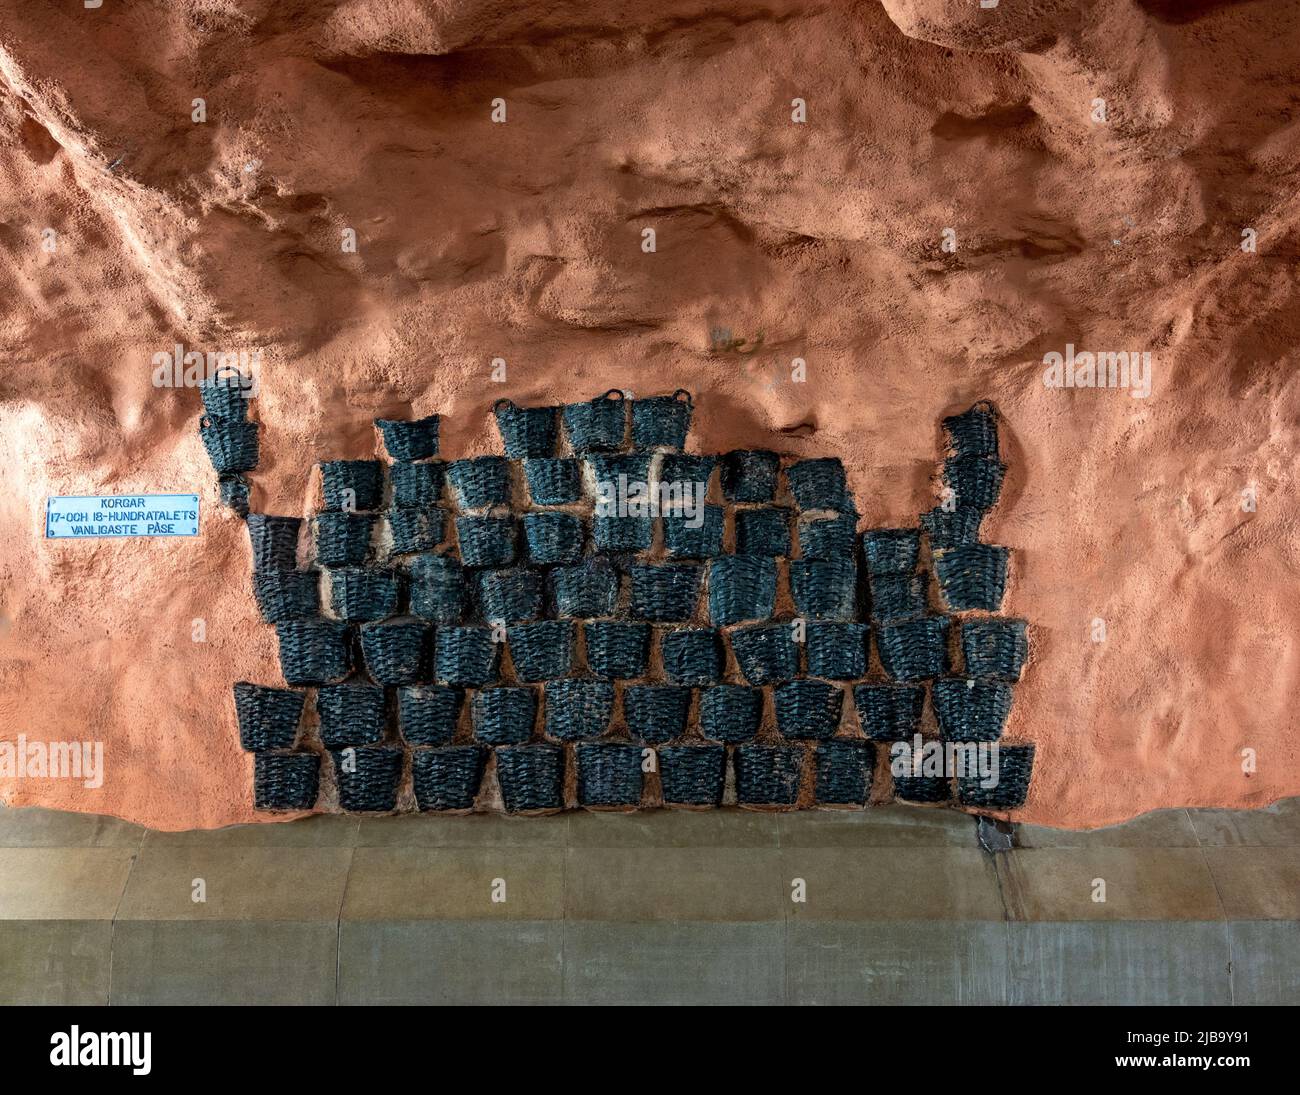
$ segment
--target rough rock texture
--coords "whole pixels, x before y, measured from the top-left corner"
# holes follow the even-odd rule
[[[242,524],[215,506],[215,482],[197,437],[198,394],[152,386],[152,355],[177,343],[199,350],[262,349],[263,453],[253,508],[303,513],[314,460],[373,453],[372,417],[444,412],[444,452],[454,456],[492,449],[491,401],[587,397],[610,387],[697,393],[696,444],[712,450],[747,444],[846,459],[866,526],[910,521],[933,503],[940,417],[985,396],[1000,405],[1010,475],[985,537],[1016,549],[1007,611],[1033,620],[1034,651],[1007,733],[1040,745],[1026,821],[1087,827],[1166,805],[1260,805],[1300,790],[1295,703],[1300,690],[1300,541],[1296,538],[1298,217],[1297,4],[1292,0],[1003,0],[992,10],[964,0],[752,4],[748,0],[576,1],[250,0],[81,5],[0,0],[0,576],[0,737],[103,739],[109,774],[98,791],[70,781],[0,780],[4,802],[103,811],[171,829],[250,820],[250,758],[239,752],[227,692],[233,679],[277,680],[273,631],[256,621]],[[41,539],[46,495],[192,489],[206,499],[200,539],[72,542]],[[1070,344],[1086,350],[1150,350],[1154,391],[1045,389],[1042,355]],[[488,381],[496,357],[509,362],[505,386]],[[794,357],[807,359],[807,383],[789,382]],[[343,229],[356,230],[357,253],[340,250]],[[806,100],[807,122],[792,122],[792,99]],[[191,641],[193,619],[206,619],[206,643]]]

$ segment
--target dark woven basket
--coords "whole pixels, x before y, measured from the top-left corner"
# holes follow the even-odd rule
[[[428,508],[394,507],[387,512],[391,541],[390,554],[411,554],[433,551],[446,537],[446,526],[445,513],[440,509],[432,507]]]
[[[567,676],[574,668],[576,624],[570,620],[545,620],[511,626],[507,630],[507,639],[516,676],[522,681],[535,682]]]
[[[729,636],[738,667],[747,681],[756,686],[788,680],[797,675],[799,668],[799,648],[790,625],[785,623],[754,625],[736,629]]]
[[[615,611],[618,595],[618,575],[609,563],[599,560],[592,560],[578,565],[556,568],[547,577],[550,598],[557,616],[583,618],[607,616]]]
[[[865,624],[834,622],[809,622],[806,628],[806,652],[808,673],[813,676],[836,680],[854,680],[865,675],[868,662],[869,627]]]
[[[437,746],[449,744],[455,737],[465,693],[460,688],[436,685],[411,685],[397,689],[398,724],[402,737],[408,744],[418,746]]]
[[[925,531],[932,550],[975,543],[979,540],[980,525],[984,517],[983,511],[972,509],[955,509],[951,511],[935,508],[921,515],[920,522]]]
[[[546,565],[576,562],[583,554],[583,522],[577,517],[566,513],[542,512],[525,514],[522,519],[524,534],[529,559],[533,564]]]
[[[618,450],[622,448],[626,432],[626,412],[623,393],[617,389],[611,389],[602,396],[590,401],[563,405],[562,412],[565,428],[573,451],[580,453]]]
[[[725,785],[726,763],[726,747],[722,745],[699,744],[660,747],[657,751],[664,803],[673,805],[716,806],[721,804]]]
[[[383,739],[386,725],[386,707],[384,690],[381,686],[363,683],[348,683],[318,688],[315,704],[319,720],[320,739],[328,750],[377,743]]]
[[[988,511],[996,504],[1007,468],[995,458],[974,456],[970,457],[951,457],[944,462],[943,476],[946,483],[955,492],[957,508]]]
[[[325,510],[333,511],[373,511],[381,506],[383,494],[383,464],[377,460],[339,460],[320,463]]]
[[[563,796],[564,755],[561,747],[546,743],[504,747],[496,750],[497,773],[505,808],[509,813],[560,809],[564,805]]]
[[[413,614],[442,625],[455,624],[461,620],[465,607],[466,590],[462,566],[458,560],[447,554],[418,555],[407,562],[410,609]]]
[[[593,620],[583,623],[587,664],[594,676],[609,680],[638,678],[646,674],[650,646],[651,630],[649,623]]]
[[[936,574],[944,603],[951,611],[978,610],[997,612],[1000,608],[1005,592],[1009,551],[1005,547],[983,544],[971,544],[937,551],[934,556]]]
[[[536,712],[536,696],[534,688],[505,686],[485,689],[477,692],[471,702],[471,718],[475,740],[488,745],[507,745],[523,743],[532,736]]]
[[[373,530],[378,518],[373,514],[334,512],[322,512],[314,518],[314,542],[317,562],[324,566],[331,567],[359,565],[365,561],[369,552]]]
[[[920,548],[920,530],[916,528],[878,528],[865,531],[862,537],[862,554],[867,573],[873,576],[888,574],[910,574],[915,570]]]
[[[902,686],[882,684],[862,684],[853,689],[854,701],[865,737],[873,741],[897,742],[907,740],[919,731],[926,691],[920,686]]]
[[[673,685],[638,684],[625,686],[622,693],[623,718],[631,735],[642,741],[658,744],[679,737],[685,732],[691,697],[691,688]]]
[[[505,567],[516,559],[517,523],[513,516],[479,516],[458,516],[455,521],[461,560],[466,567]]]
[[[805,754],[804,749],[798,746],[770,746],[755,744],[738,746],[734,756],[737,800],[740,804],[793,806],[797,802]]]
[[[631,591],[630,612],[633,617],[658,622],[684,622],[694,618],[699,604],[702,571],[698,565],[687,563],[632,565],[629,569]]]
[[[608,728],[612,715],[615,688],[608,681],[570,678],[548,682],[544,687],[545,709],[545,731],[548,736],[559,741],[575,741],[599,736]]]
[[[592,523],[593,541],[597,550],[611,554],[634,554],[649,549],[652,541],[652,519],[648,516],[595,515]]]
[[[458,505],[463,511],[510,504],[510,486],[509,463],[506,458],[499,456],[481,456],[451,461],[447,466],[446,473]]]
[[[295,743],[306,696],[305,692],[258,685],[242,681],[236,683],[233,687],[241,747],[249,752],[260,752],[291,749]]]
[[[493,642],[491,628],[474,626],[440,627],[435,634],[435,676],[439,683],[472,686],[483,686],[497,677],[498,652],[497,645]]]
[[[476,607],[481,619],[511,624],[530,622],[541,617],[543,604],[543,590],[541,574],[521,566],[497,570],[489,570],[478,573],[474,580]]]
[[[360,629],[361,646],[367,672],[373,680],[385,685],[407,685],[428,681],[431,676],[431,661],[430,654],[433,630],[426,621],[413,617],[402,617],[362,625]]]
[[[717,464],[717,456],[674,453],[668,453],[663,456],[660,475],[661,486],[669,491],[669,499],[673,501],[694,501],[703,502],[708,490],[708,485]]]
[[[287,683],[296,685],[329,683],[341,680],[347,675],[351,664],[350,634],[348,626],[342,622],[322,619],[287,620],[276,624],[281,669]]]
[[[721,459],[721,480],[724,496],[730,502],[755,503],[769,502],[774,499],[779,476],[780,458],[777,453],[765,450],[736,450],[724,454]]]
[[[223,474],[218,476],[219,497],[221,504],[241,517],[249,516],[250,500],[250,487],[246,478],[239,474]]]
[[[700,733],[706,738],[730,744],[751,740],[757,734],[762,714],[762,689],[739,685],[722,684],[701,689],[697,720]]]
[[[680,449],[684,447],[689,430],[693,406],[690,393],[679,388],[673,395],[633,399],[631,410],[633,449],[648,450],[658,448]]]
[[[215,375],[200,379],[197,385],[206,415],[214,419],[242,422],[246,419],[249,401],[252,397],[252,378],[237,371],[221,370]]]
[[[928,607],[928,577],[924,572],[919,574],[883,574],[871,576],[869,583],[871,602],[870,613],[872,621],[878,624],[890,624],[916,618],[925,614]]]
[[[786,467],[786,477],[791,493],[798,508],[803,511],[814,510],[833,510],[843,513],[851,513],[856,511],[848,490],[845,470],[839,458],[823,457],[799,461]]]
[[[916,775],[894,776],[894,792],[895,798],[910,802],[934,804],[948,802],[952,797],[951,781],[946,777]]]
[[[254,570],[275,570],[290,571],[295,570],[299,537],[302,522],[300,518],[257,513],[250,513],[246,519],[252,553]]]
[[[958,800],[963,806],[1002,810],[1016,809],[1024,805],[1031,780],[1035,751],[1034,744],[998,745],[998,775],[996,784],[988,789],[980,786],[982,779],[977,775],[960,775],[957,780]]]
[[[521,407],[506,398],[496,401],[494,412],[507,457],[516,458],[549,456],[554,452],[558,431],[558,406]]]
[[[200,436],[215,471],[219,473],[234,473],[248,471],[256,467],[259,459],[259,428],[256,423],[205,417],[200,424]]]
[[[712,558],[722,554],[725,517],[722,506],[706,504],[692,516],[678,512],[668,512],[662,517],[665,550],[668,555],[675,558],[694,559]]]
[[[319,573],[315,571],[295,571],[261,570],[253,573],[253,586],[256,600],[263,620],[272,623],[290,619],[309,618],[320,614]]]
[[[724,669],[724,653],[720,631],[712,628],[684,628],[663,632],[660,643],[661,657],[665,674],[669,679],[681,685],[696,686],[716,683],[721,680]]]
[[[972,678],[941,678],[932,684],[932,700],[938,722],[941,738],[951,741],[988,742],[997,741],[1001,737],[1013,700],[1011,685],[999,682],[976,680]]]
[[[652,455],[644,453],[629,453],[625,454],[590,454],[584,457],[595,485],[595,495],[598,505],[597,512],[601,512],[600,505],[615,507],[621,492],[624,499],[630,501],[634,495],[634,484],[641,484],[648,490]]]
[[[579,462],[574,458],[533,458],[524,461],[524,469],[530,498],[534,505],[559,505],[577,502],[582,496],[581,472]]]
[[[816,560],[794,560],[789,563],[789,575],[791,591],[798,614],[809,619],[852,621],[857,617],[856,564],[851,558]]]
[[[710,621],[717,625],[727,625],[749,620],[769,619],[774,613],[776,585],[776,568],[774,560],[762,557],[737,555],[714,559],[709,563],[708,598]]]
[[[801,558],[806,559],[824,559],[851,558],[854,552],[856,537],[856,517],[849,514],[842,514],[832,518],[809,520],[800,520],[798,524],[798,534]]]
[[[778,729],[783,737],[793,740],[818,740],[832,737],[839,727],[844,696],[841,688],[820,680],[804,678],[785,682],[773,688],[773,697]]]
[[[736,539],[736,550],[737,554],[779,557],[787,557],[791,555],[792,538],[790,528],[792,510],[786,507],[764,506],[758,508],[738,510],[735,515]]]
[[[944,418],[942,424],[949,437],[952,450],[958,457],[977,456],[996,456],[998,452],[998,437],[996,413],[991,403],[980,402],[958,415]]]
[[[818,742],[814,749],[815,775],[815,799],[821,805],[863,805],[869,796],[876,753],[871,742],[858,739],[836,739]]]
[[[315,806],[319,793],[320,756],[315,753],[284,753],[266,752],[256,754],[254,761],[254,808],[263,811],[286,811],[309,810]]]
[[[438,456],[440,419],[437,414],[415,420],[398,420],[376,419],[375,424],[381,431],[386,452],[395,461],[408,463]]]
[[[578,744],[575,748],[578,802],[584,806],[635,806],[640,803],[642,788],[642,750],[640,746],[623,742],[602,741]]]
[[[883,668],[890,677],[897,681],[914,682],[938,676],[945,672],[948,664],[947,649],[948,617],[932,616],[880,627],[877,631],[877,642]]]
[[[487,748],[471,745],[437,748],[420,748],[412,750],[412,784],[419,811],[451,811],[472,809],[480,787],[489,752]]]
[[[392,488],[392,503],[393,507],[424,508],[438,505],[441,501],[445,477],[445,464],[434,461],[425,463],[400,463],[389,466]]]
[[[1022,619],[973,619],[961,621],[960,629],[961,645],[966,673],[970,676],[1013,682],[1019,679],[1028,654],[1027,622]]]
[[[329,571],[331,612],[340,619],[351,621],[365,621],[383,619],[396,613],[400,595],[399,575],[394,571],[365,568],[347,567]]]
[[[395,809],[405,750],[399,747],[377,745],[330,752],[338,785],[340,807],[347,812],[389,812]]]

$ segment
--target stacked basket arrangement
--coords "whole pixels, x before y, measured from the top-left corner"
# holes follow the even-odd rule
[[[922,518],[922,528],[857,531],[857,512],[839,459],[784,460],[773,451],[685,454],[693,407],[689,392],[635,399],[614,390],[592,401],[530,408],[503,399],[493,408],[504,454],[440,461],[438,418],[376,422],[388,460],[329,461],[320,465],[322,507],[305,527],[295,518],[249,514],[255,593],[264,619],[276,627],[285,686],[235,685],[241,744],[256,755],[254,796],[258,809],[338,808],[358,812],[505,810],[514,813],[649,807],[860,807],[888,796],[888,749],[920,732],[929,700],[943,740],[986,743],[999,737],[1027,649],[1024,622],[996,618],[1005,580],[1006,550],[978,543],[978,527],[1001,482],[994,411],[980,405],[946,423],[954,448],[944,470],[957,498]],[[1033,746],[1003,748],[1003,781],[991,787],[956,780],[956,799],[967,806],[998,809],[1020,806],[1028,785]],[[894,780],[897,797],[926,802],[951,801],[954,781],[920,774]]]

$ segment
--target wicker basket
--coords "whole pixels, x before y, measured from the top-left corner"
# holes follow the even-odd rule
[[[595,676],[609,680],[638,678],[646,674],[651,634],[650,624],[624,621],[586,621],[583,625],[588,667]]]
[[[507,637],[516,676],[522,681],[537,682],[567,676],[574,667],[576,625],[570,620],[546,620],[510,626],[507,630]]]
[[[690,393],[680,388],[671,396],[661,396],[631,400],[632,447],[637,450],[650,450],[658,448],[680,449],[684,447],[689,430],[693,406]]]
[[[341,622],[322,619],[284,621],[276,624],[281,668],[286,682],[293,685],[322,684],[339,681],[346,677],[351,665],[351,649],[349,627]]]
[[[524,461],[524,469],[530,498],[534,505],[562,505],[577,502],[582,496],[581,472],[579,462],[573,458],[548,458],[528,459]]]
[[[298,543],[302,522],[300,518],[256,513],[250,513],[246,519],[255,571],[270,570],[293,571],[296,566]]]
[[[446,526],[445,513],[440,509],[432,507],[428,508],[395,507],[386,512],[390,530],[390,554],[397,555],[432,552],[446,537]]]
[[[320,612],[319,573],[315,571],[298,572],[294,571],[262,570],[253,573],[253,586],[256,600],[263,620],[270,623],[318,616]]]
[[[549,456],[554,452],[558,431],[558,407],[552,406],[536,407],[520,407],[507,399],[501,399],[493,406],[498,429],[502,438],[507,457],[516,458]]]
[[[622,708],[624,721],[633,737],[646,742],[657,744],[679,737],[685,733],[691,698],[691,688],[672,685],[638,684],[626,686],[622,692]]]
[[[319,730],[321,741],[327,749],[336,750],[351,746],[361,746],[380,742],[384,738],[386,723],[385,691],[380,686],[363,683],[347,683],[318,688],[315,704],[319,720]]]
[[[799,461],[786,468],[786,479],[797,507],[802,511],[819,510],[832,510],[844,513],[854,513],[855,508],[848,490],[845,470],[839,458],[824,457]]]
[[[961,645],[966,673],[971,676],[1004,681],[1013,683],[1019,679],[1028,654],[1027,622],[1022,619],[971,619],[962,621],[960,627]]]
[[[701,689],[698,713],[698,729],[705,738],[730,744],[751,740],[757,734],[762,714],[762,693],[761,689],[738,685],[723,684]]]
[[[708,491],[708,486],[718,459],[715,455],[690,455],[678,453],[667,453],[663,458],[660,474],[660,484],[668,490],[670,499],[681,501],[694,499],[702,502]]]
[[[664,803],[672,805],[717,806],[721,804],[725,785],[726,763],[726,746],[711,744],[661,746],[657,751]]]
[[[580,453],[608,451],[615,451],[623,447],[626,431],[626,412],[623,393],[617,389],[611,389],[602,396],[591,401],[563,405],[562,412],[565,428],[573,451]]]
[[[618,597],[618,575],[609,563],[598,560],[590,560],[578,565],[557,568],[549,573],[547,579],[550,596],[557,617],[587,618],[611,615],[615,610]]]
[[[368,511],[377,510],[383,502],[383,464],[377,460],[339,460],[320,463],[325,510],[331,511]]]
[[[403,617],[362,625],[360,629],[361,647],[367,671],[374,681],[387,685],[408,685],[427,681],[431,678],[430,653],[433,630],[426,621],[413,617]]]
[[[769,746],[757,744],[747,744],[737,747],[734,758],[737,800],[740,804],[792,806],[797,803],[805,755],[804,749],[798,746]]]
[[[649,549],[652,541],[652,519],[648,516],[638,516],[596,515],[593,519],[593,541],[598,551],[610,554],[635,554]]]
[[[932,616],[880,627],[877,631],[877,642],[883,668],[892,679],[902,682],[915,682],[939,676],[948,669],[947,649],[948,617]]]
[[[992,681],[979,681],[972,678],[941,678],[932,684],[932,699],[941,735],[945,740],[967,742],[989,742],[998,740],[1001,736],[1011,708],[1013,698],[1011,685]]]
[[[542,578],[536,571],[519,567],[483,571],[475,576],[475,598],[478,612],[483,620],[512,624],[530,622],[541,617],[543,607]]]
[[[564,755],[561,747],[545,743],[504,747],[496,750],[497,774],[506,811],[511,813],[560,809],[564,806],[563,793]]]
[[[770,684],[791,679],[799,673],[799,648],[790,625],[785,623],[754,625],[736,629],[730,633],[730,642],[739,669],[748,682],[755,685]]]
[[[798,536],[800,547],[800,554],[803,559],[828,559],[851,558],[854,553],[856,538],[856,518],[849,514],[842,514],[832,518],[808,520],[804,519],[798,522]]]
[[[439,746],[451,743],[455,736],[464,699],[464,691],[455,687],[435,685],[411,685],[397,689],[398,724],[403,739],[412,746]]]
[[[533,564],[544,565],[572,563],[580,559],[583,551],[583,523],[579,518],[570,514],[553,512],[527,513],[522,519],[528,558]]]
[[[882,684],[862,684],[853,689],[854,701],[865,737],[873,741],[895,742],[907,740],[919,731],[926,692],[922,686],[902,686]]]
[[[724,669],[724,653],[720,631],[712,628],[685,628],[663,632],[660,644],[664,672],[668,679],[681,685],[694,686],[713,684],[721,681]]]
[[[662,519],[665,551],[670,557],[688,559],[704,559],[722,555],[725,517],[722,506],[707,504],[693,515],[676,512],[665,513]]]
[[[486,689],[477,692],[471,702],[471,718],[475,739],[483,744],[494,745],[522,744],[532,736],[536,713],[536,696],[533,688],[506,686]]]
[[[628,453],[624,454],[589,454],[584,458],[596,487],[596,497],[606,499],[608,505],[619,498],[620,479],[622,480],[624,497],[631,499],[633,484],[649,485],[652,456],[646,453]]]
[[[862,554],[867,573],[872,576],[891,574],[908,575],[915,570],[920,548],[920,530],[915,528],[878,528],[865,531],[862,537]]]
[[[656,622],[684,622],[695,618],[700,597],[701,567],[688,563],[633,565],[629,567],[631,594],[630,612],[633,617]]]
[[[390,478],[392,486],[392,506],[406,508],[426,508],[438,505],[442,498],[445,476],[445,464],[436,461],[421,463],[399,463],[390,466]]]
[[[215,471],[219,473],[235,473],[249,471],[256,467],[259,459],[259,442],[258,427],[256,423],[204,417],[200,426],[200,436]]]
[[[721,480],[724,496],[728,501],[744,503],[765,503],[774,500],[779,476],[780,458],[777,453],[765,450],[736,450],[724,454],[721,460],[722,469]]]
[[[778,729],[783,737],[792,740],[819,740],[832,737],[839,727],[843,703],[843,692],[838,686],[820,680],[801,678],[778,685],[772,690]]]
[[[928,577],[924,572],[919,574],[884,574],[871,576],[869,583],[871,598],[870,619],[877,624],[892,624],[923,616],[928,608]]]
[[[249,483],[242,474],[233,473],[218,475],[219,498],[222,505],[242,517],[248,517],[251,497]]]
[[[597,737],[608,729],[612,716],[614,688],[608,681],[570,678],[548,682],[544,688],[546,734],[557,741],[575,741]]]
[[[815,780],[815,799],[819,805],[863,805],[869,796],[875,760],[875,749],[870,741],[846,738],[818,742],[814,748]]]
[[[981,786],[982,781],[978,775],[960,775],[957,781],[958,799],[962,806],[1011,811],[1024,805],[1032,776],[1035,748],[1034,744],[998,745],[998,775],[996,785],[986,788]]]
[[[497,677],[498,651],[490,628],[474,626],[439,627],[435,637],[435,677],[439,683],[466,686],[484,686]]]
[[[597,807],[636,806],[640,804],[642,789],[642,750],[640,746],[623,742],[603,741],[578,744],[575,749],[578,801],[582,806]]]
[[[466,597],[463,570],[459,561],[448,554],[417,555],[408,561],[410,611],[414,614],[440,625],[458,624],[463,615]]]
[[[254,757],[254,808],[261,811],[289,811],[310,810],[315,806],[319,793],[320,756],[315,753],[285,753],[263,752]]]
[[[460,811],[472,809],[481,784],[487,759],[490,751],[479,746],[465,745],[437,748],[420,748],[412,750],[412,783],[418,809],[422,811]]]
[[[996,612],[1000,609],[1005,591],[1009,553],[1005,547],[983,544],[971,544],[937,551],[934,556],[936,574],[941,595],[946,606],[952,611],[977,610]]]
[[[736,554],[778,557],[787,557],[791,555],[792,538],[790,530],[791,512],[787,507],[764,506],[735,511]]]
[[[394,461],[408,463],[438,456],[440,419],[437,414],[415,420],[398,420],[376,419],[375,424],[381,431],[387,453]]]
[[[517,523],[513,516],[479,516],[460,516],[455,519],[461,560],[466,567],[506,567],[516,559]]]
[[[996,411],[991,403],[980,401],[961,414],[944,418],[942,424],[949,437],[950,444],[954,454],[960,457],[977,456],[996,456],[998,452],[998,433]]]
[[[798,614],[809,619],[852,621],[857,619],[856,566],[851,557],[840,559],[790,561],[789,574],[791,590]]]
[[[252,379],[237,370],[218,370],[216,375],[202,378],[197,385],[206,415],[212,419],[242,422],[247,418],[248,403],[252,395]]]
[[[338,618],[349,621],[366,621],[383,619],[394,614],[397,610],[400,594],[399,576],[395,571],[351,567],[335,569],[329,572],[331,610]]]
[[[949,802],[952,797],[951,781],[946,777],[916,775],[894,776],[894,798],[909,802],[935,804]]]
[[[257,752],[291,749],[295,743],[306,696],[305,692],[258,685],[242,681],[236,683],[233,687],[241,747],[246,751]]]
[[[463,510],[476,510],[510,503],[510,484],[509,463],[506,458],[499,456],[481,456],[451,461],[445,469],[459,508]]]
[[[762,557],[737,555],[713,559],[709,565],[708,590],[709,615],[712,623],[723,626],[749,620],[769,619],[774,613],[776,586],[776,568],[774,560]]]
[[[376,515],[368,514],[337,512],[325,512],[317,515],[314,521],[314,538],[316,561],[326,567],[354,566],[363,563],[369,553],[373,532],[377,519]]]
[[[855,680],[865,675],[868,662],[869,629],[866,624],[835,622],[809,622],[806,628],[806,652],[808,673],[813,676],[834,680]]]
[[[340,807],[347,812],[390,812],[396,808],[397,793],[406,751],[399,747],[376,745],[331,752],[338,786]]]
[[[945,548],[976,543],[980,534],[980,525],[984,517],[984,511],[958,508],[951,511],[935,508],[921,515],[920,520],[933,551]]]
[[[1007,468],[995,458],[979,456],[969,457],[949,457],[944,464],[943,476],[946,483],[955,492],[957,508],[988,511],[996,504]]]

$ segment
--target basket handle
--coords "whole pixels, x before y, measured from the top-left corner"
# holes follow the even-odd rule
[[[690,392],[684,389],[677,389],[673,394],[673,398],[680,402],[684,402],[689,406],[687,407],[693,406],[693,400]],[[681,399],[682,396],[686,396],[684,400]]]
[[[613,388],[606,392],[595,401],[610,399],[615,396],[617,401],[622,401],[625,397],[624,393],[621,389]]]
[[[493,412],[498,413],[504,407],[509,407],[513,409],[515,405],[512,400],[503,397],[503,398],[497,400],[493,405]]]

